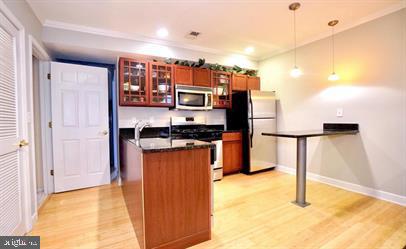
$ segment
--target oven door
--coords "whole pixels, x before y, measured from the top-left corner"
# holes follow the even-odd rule
[[[211,93],[204,91],[180,89],[176,89],[176,109],[189,110],[207,110],[212,109],[211,100]]]

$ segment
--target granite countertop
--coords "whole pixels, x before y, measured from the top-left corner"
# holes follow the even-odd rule
[[[134,144],[141,149],[143,153],[163,152],[170,151],[188,150],[193,149],[206,148],[210,148],[215,145],[210,143],[191,139],[180,140],[176,139],[176,140],[168,138],[143,138],[137,141],[134,139],[128,139],[128,141]]]

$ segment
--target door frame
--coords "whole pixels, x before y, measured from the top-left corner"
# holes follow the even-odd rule
[[[21,127],[18,127],[20,133],[20,137],[28,139],[28,120],[25,114],[27,114],[27,91],[26,87],[27,81],[26,60],[27,60],[26,54],[25,39],[26,39],[24,26],[20,22],[2,1],[0,1],[0,13],[6,17],[15,27],[17,31],[16,41],[17,51],[16,65],[17,67],[17,87],[16,96],[18,96],[17,100],[17,104],[19,111],[18,119]],[[22,204],[22,221],[25,231],[19,231],[22,233],[26,233],[32,229],[31,204],[31,199],[30,195],[31,191],[30,181],[29,156],[29,150],[25,148],[20,150],[21,160],[21,168],[20,173]]]
[[[40,96],[44,96],[40,100],[40,104],[41,120],[40,124],[41,128],[41,140],[43,163],[42,167],[43,173],[44,190],[45,198],[51,193],[49,190],[49,169],[48,158],[52,156],[48,148],[48,138],[50,137],[48,133],[51,133],[50,129],[47,129],[48,111],[46,110],[50,110],[50,97],[45,90],[49,85],[49,81],[46,76],[48,74],[46,71],[46,64],[49,64],[50,57],[46,51],[36,39],[32,35],[28,35],[28,55],[29,60],[28,67],[28,78],[26,91],[27,93],[29,105],[27,112],[28,119],[32,122],[27,123],[31,135],[29,138],[30,143],[29,162],[31,170],[30,174],[31,182],[31,195],[35,198],[31,198],[30,201],[34,200],[34,210],[31,210],[31,222],[33,223],[37,220],[39,207],[38,202],[38,198],[36,188],[36,153],[35,143],[34,114],[34,99],[33,86],[34,82],[33,75],[33,67],[32,58],[33,56],[37,58],[39,62],[39,86]]]

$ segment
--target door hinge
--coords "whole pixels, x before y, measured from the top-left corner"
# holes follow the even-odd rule
[[[50,175],[53,176],[54,174],[54,170],[50,170]]]
[[[52,121],[48,122],[48,127],[51,128],[52,128]]]
[[[49,72],[47,75],[47,79],[50,80],[51,78],[51,74]]]

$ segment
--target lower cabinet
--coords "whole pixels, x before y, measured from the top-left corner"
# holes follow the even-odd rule
[[[240,172],[242,169],[242,136],[241,132],[225,132],[222,137],[223,141],[223,173],[224,175],[236,173]]]

